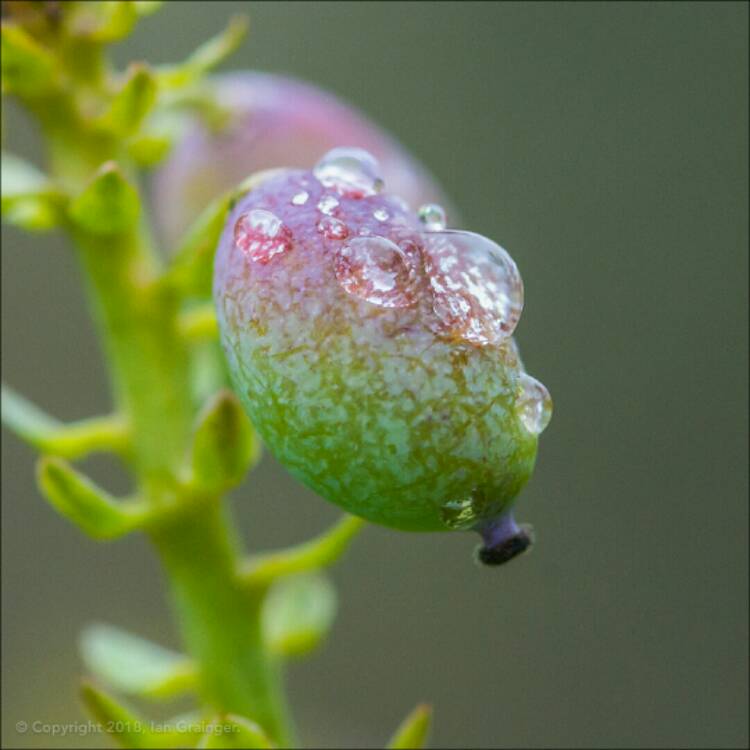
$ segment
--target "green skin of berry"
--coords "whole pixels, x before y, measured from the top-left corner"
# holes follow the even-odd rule
[[[444,329],[434,313],[423,268],[417,271],[415,301],[410,307],[385,308],[344,290],[335,273],[335,259],[347,239],[328,239],[315,228],[322,215],[316,206],[323,195],[335,195],[339,203],[335,215],[346,224],[350,237],[376,235],[418,249],[423,227],[401,201],[386,194],[351,198],[322,187],[310,172],[293,171],[270,179],[240,201],[230,216],[216,255],[214,294],[222,342],[235,388],[266,446],[295,477],[326,499],[374,523],[407,531],[435,531],[474,527],[507,511],[533,471],[538,438],[525,429],[517,414],[521,366],[512,340],[501,346],[478,346],[464,341]],[[264,262],[255,261],[233,240],[237,218],[253,209],[266,209],[282,220],[289,239],[287,248]],[[292,198],[303,190],[310,195],[304,206],[292,204]],[[374,209],[385,209],[390,217],[386,223],[372,217]]]

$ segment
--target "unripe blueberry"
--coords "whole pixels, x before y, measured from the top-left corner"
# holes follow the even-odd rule
[[[197,120],[191,124],[155,177],[155,193],[157,215],[163,236],[171,247],[211,200],[238,184],[250,174],[267,169],[280,167],[311,168],[323,152],[342,144],[361,147],[372,153],[379,161],[390,189],[415,206],[432,201],[445,202],[445,197],[433,178],[389,135],[358,111],[329,93],[310,84],[284,76],[252,72],[237,72],[216,77],[214,89],[219,104],[228,110],[230,120],[220,132],[212,132]]]
[[[486,541],[479,558],[490,565],[503,562],[527,547],[531,538],[509,515],[512,502],[532,473],[539,434],[550,420],[551,404],[546,388],[524,372],[512,336],[523,306],[523,287],[515,263],[501,247],[478,234],[445,229],[443,212],[435,205],[414,213],[396,196],[382,191],[376,160],[360,150],[334,149],[312,171],[290,170],[271,177],[237,203],[227,222],[215,261],[214,294],[222,341],[236,390],[266,445],[295,476],[325,498],[370,521],[403,530],[426,531],[475,528]]]

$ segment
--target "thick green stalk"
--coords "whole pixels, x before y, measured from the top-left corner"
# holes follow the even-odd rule
[[[265,648],[262,638],[260,614],[263,594],[244,591],[237,578],[238,556],[230,523],[224,517],[219,497],[196,499],[181,481],[195,414],[190,389],[191,358],[188,340],[179,326],[180,299],[172,286],[161,281],[159,264],[150,247],[145,220],[137,231],[101,235],[69,226],[87,284],[90,304],[105,354],[117,406],[130,427],[133,469],[140,492],[162,519],[149,531],[168,575],[176,615],[188,652],[198,665],[202,698],[217,711],[235,713],[257,720],[276,742],[287,747],[292,741],[278,670]],[[85,131],[75,132],[75,119],[65,119],[46,129],[54,177],[75,193],[103,160],[117,157],[117,153],[87,139]]]
[[[174,607],[180,620],[186,647],[198,663],[204,700],[218,710],[252,717],[284,748],[292,744],[285,700],[281,687],[281,677],[276,664],[264,647],[260,623],[261,595],[244,591],[236,578],[236,554],[220,504],[212,498],[194,506],[186,513],[153,531],[152,535],[170,579]]]

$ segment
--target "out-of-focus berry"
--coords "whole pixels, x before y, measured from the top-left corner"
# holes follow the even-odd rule
[[[445,196],[430,174],[395,140],[356,109],[327,92],[310,84],[284,76],[254,72],[236,72],[215,78],[215,92],[218,103],[229,112],[228,122],[220,131],[214,133],[198,120],[191,124],[155,177],[155,195],[158,221],[163,236],[170,248],[211,200],[239,183],[250,174],[266,169],[280,167],[311,168],[322,153],[337,146],[358,147],[372,153],[378,160],[390,189],[414,206],[433,201],[446,202]]]

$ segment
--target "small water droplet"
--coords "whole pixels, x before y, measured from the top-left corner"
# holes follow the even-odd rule
[[[325,195],[320,200],[317,206],[319,211],[327,215],[333,215],[334,212],[339,205],[339,201],[332,195]]]
[[[383,183],[378,162],[369,152],[359,148],[344,147],[331,150],[323,156],[313,169],[313,174],[324,186],[333,188],[342,195],[353,198],[360,198],[375,194],[383,189]]]
[[[347,238],[349,234],[349,230],[345,223],[331,216],[324,216],[317,224],[318,231],[324,235],[327,239],[338,240],[342,240]]]
[[[539,434],[546,428],[550,421],[552,413],[552,400],[546,387],[540,382],[523,371],[520,375],[520,393],[516,401],[516,410],[522,423],[528,432],[535,435]]]
[[[304,190],[294,195],[291,201],[292,205],[300,206],[305,205],[309,198],[309,193]]]
[[[478,517],[475,500],[472,496],[461,500],[456,500],[447,502],[441,507],[440,512],[442,521],[449,529],[468,529],[475,525]]]
[[[373,217],[377,220],[381,222],[386,222],[389,218],[389,213],[384,208],[378,208],[373,213]]]
[[[514,261],[503,248],[483,236],[469,232],[447,230],[439,232],[428,232],[423,235],[425,270],[429,278],[433,297],[433,309],[439,321],[439,331],[478,345],[500,344],[511,336],[518,323],[523,307],[523,283]]]
[[[416,300],[414,273],[407,257],[401,249],[388,239],[376,236],[355,238],[339,249],[336,255],[334,268],[337,279],[346,292],[381,307],[398,308],[411,306]]]
[[[234,229],[234,240],[236,245],[248,254],[251,260],[264,264],[268,263],[273,257],[289,250],[292,246],[292,232],[274,213],[261,209],[254,209],[241,215],[236,222]]]
[[[420,221],[424,226],[427,231],[441,231],[445,229],[447,220],[444,209],[439,204],[425,204],[420,207],[418,211],[418,217]]]

